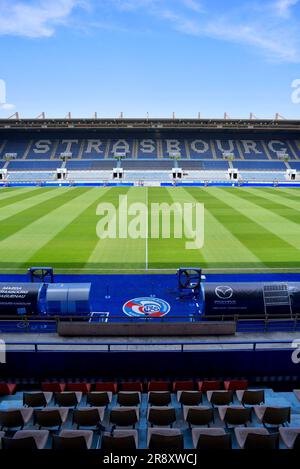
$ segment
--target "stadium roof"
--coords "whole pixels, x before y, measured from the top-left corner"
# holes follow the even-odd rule
[[[155,119],[146,118],[136,119],[127,118],[111,119],[107,118],[99,119],[80,118],[76,119],[67,118],[63,119],[58,118],[52,119],[10,119],[0,119],[0,129],[22,129],[27,130],[34,129],[38,130],[47,129],[126,129],[154,129],[161,130],[165,129],[198,130],[223,130],[227,129],[240,130],[275,130],[300,131],[300,120],[276,119],[199,119],[163,119],[159,118]]]

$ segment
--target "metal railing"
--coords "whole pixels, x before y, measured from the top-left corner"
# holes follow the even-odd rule
[[[140,342],[83,342],[77,342],[64,340],[64,342],[24,342],[8,341],[5,343],[7,352],[19,351],[50,352],[64,351],[69,352],[81,351],[86,352],[96,351],[103,352],[123,352],[142,351],[146,352],[153,351],[171,351],[184,352],[207,351],[211,352],[220,351],[233,351],[248,350],[254,352],[258,350],[291,349],[295,348],[295,342],[292,340],[277,340],[269,341],[265,340],[249,341],[207,341],[185,342],[177,342],[173,341],[167,342]],[[298,344],[300,345],[300,336]]]

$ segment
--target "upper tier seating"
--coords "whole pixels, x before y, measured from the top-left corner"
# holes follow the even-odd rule
[[[233,161],[233,166],[238,168],[241,171],[286,171],[287,167],[284,161],[247,161],[243,160],[245,161]],[[292,166],[295,164],[291,162]]]
[[[66,166],[67,170],[72,171],[83,171],[112,170],[116,165],[116,161],[114,160],[101,160],[97,161],[93,160],[72,160],[74,159],[67,161]]]
[[[55,161],[29,161],[24,160],[20,161],[14,161],[14,160],[9,162],[8,167],[7,166],[8,171],[54,171],[61,166],[61,162]]]
[[[300,146],[299,141],[285,137],[275,137],[271,138],[265,135],[261,139],[253,136],[238,139],[236,134],[205,135],[197,134],[193,136],[179,134],[161,135],[159,139],[153,138],[148,134],[140,136],[135,134],[120,136],[116,134],[111,138],[107,135],[97,134],[91,138],[75,132],[70,136],[48,134],[42,135],[35,133],[25,134],[21,137],[18,133],[13,137],[0,137],[0,159],[5,159],[5,155],[10,153],[16,155],[17,159],[38,160],[60,160],[62,154],[69,154],[73,159],[88,160],[100,160],[113,159],[119,156],[137,160],[167,159],[179,156],[183,160],[209,160],[222,159],[224,154],[229,152],[237,161],[250,160],[258,160],[267,162],[269,160],[278,161],[278,153],[283,153],[288,155],[289,160],[294,161],[300,159]]]

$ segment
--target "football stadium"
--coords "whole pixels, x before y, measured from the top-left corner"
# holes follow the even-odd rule
[[[300,445],[300,120],[295,105],[300,103],[300,79],[291,80],[300,61],[299,1],[267,0],[264,5],[247,0],[243,8],[233,1],[213,0],[218,16],[206,0],[146,1],[7,0],[0,2],[0,54],[4,65],[0,80],[0,463],[12,465],[19,456],[33,465],[56,467],[61,463],[84,466],[121,464],[139,468],[149,464],[194,465],[224,461],[221,450],[228,450],[226,458],[238,458],[240,466],[261,463],[259,450],[273,450],[272,464],[286,464]],[[251,112],[248,118],[233,118],[249,106],[257,106],[262,118]],[[207,117],[222,106],[233,109],[221,118]],[[287,92],[281,89],[291,82],[291,103],[285,103]],[[118,105],[129,109],[112,118]],[[194,105],[202,105],[205,112],[196,114]],[[283,114],[273,112],[275,105],[283,108]],[[170,113],[170,103],[181,111]],[[66,115],[69,104],[76,110]],[[147,105],[151,112],[140,111]]]
[[[0,292],[1,330],[6,346],[6,363],[1,364],[2,374],[0,414],[3,448],[90,448],[117,452],[135,448],[174,452],[185,449],[218,448],[295,448],[300,440],[298,346],[300,303],[300,198],[298,173],[300,158],[299,121],[159,120],[37,120],[9,119],[0,121],[1,167],[1,261]]]

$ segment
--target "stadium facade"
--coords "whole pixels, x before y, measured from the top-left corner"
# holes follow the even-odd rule
[[[300,140],[299,136],[300,122],[293,120],[274,120],[162,119],[63,119],[25,119],[7,120],[1,119],[0,124],[0,169],[2,177],[2,184],[33,182],[37,183],[54,182],[58,178],[70,183],[90,181],[101,184],[114,182],[135,184],[188,183],[202,183],[227,182],[234,178],[239,184],[250,182],[271,182],[275,183],[297,181],[300,168]]]

